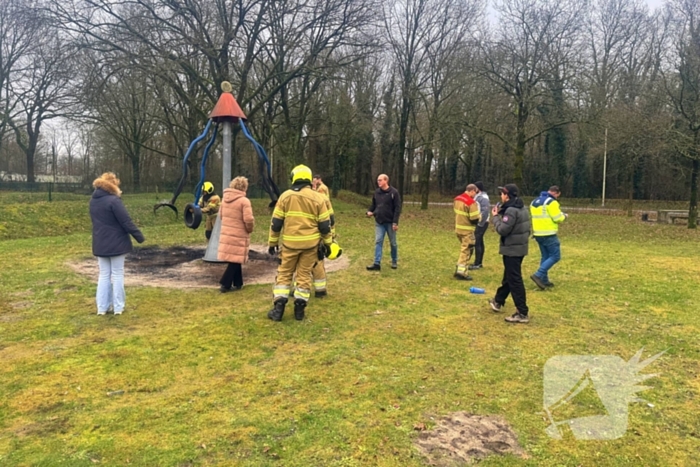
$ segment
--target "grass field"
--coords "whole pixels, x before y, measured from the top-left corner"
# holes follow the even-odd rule
[[[373,221],[364,218],[365,206],[350,202],[361,198],[348,195],[335,202],[341,244],[351,260],[350,269],[329,275],[329,298],[310,301],[305,322],[294,322],[289,309],[282,323],[271,323],[265,316],[271,305],[271,285],[249,286],[234,294],[219,294],[215,288],[192,291],[146,287],[128,288],[125,315],[97,317],[94,302],[95,284],[65,266],[67,261],[91,256],[87,197],[71,196],[49,203],[18,194],[0,193],[0,466],[122,466],[427,466],[412,444],[420,423],[431,429],[439,417],[457,411],[502,416],[510,423],[528,457],[489,457],[481,466],[698,466],[700,446],[699,233],[680,226],[642,224],[631,218],[573,214],[561,230],[563,259],[549,275],[557,285],[553,291],[540,292],[527,280],[531,320],[529,325],[509,325],[489,310],[485,299],[495,292],[502,273],[496,234],[488,232],[485,268],[475,272],[473,284],[452,279],[458,248],[451,209],[406,207],[399,232],[400,269],[365,272],[373,253]],[[628,432],[620,439],[605,441],[551,440],[544,431],[548,424],[543,409],[543,367],[549,358],[562,355],[615,355],[627,360],[643,347],[643,359],[662,351],[667,352],[642,372],[659,374],[645,383],[651,388],[640,394],[647,402],[630,404]],[[125,204],[151,245],[202,244],[204,232],[189,230],[169,212],[151,213],[155,195],[124,195]],[[265,201],[255,200],[256,226],[252,241],[264,243],[269,222]],[[527,276],[533,272],[540,256],[534,242],[523,266]],[[471,285],[487,288],[487,295],[468,294]],[[505,312],[514,312],[509,300]]]

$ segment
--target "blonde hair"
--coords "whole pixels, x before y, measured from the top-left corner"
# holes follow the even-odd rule
[[[233,179],[230,184],[229,187],[233,189],[239,190],[244,192],[247,191],[248,185],[248,180],[247,178],[242,176],[238,176]]]
[[[101,176],[94,180],[93,185],[94,188],[100,188],[104,190],[119,196],[121,195],[121,190],[119,189],[120,181],[116,175],[112,172],[104,172]]]

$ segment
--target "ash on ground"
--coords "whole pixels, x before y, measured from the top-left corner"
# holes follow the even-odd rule
[[[440,467],[453,467],[465,465],[491,455],[499,455],[512,454],[523,458],[527,457],[523,450],[519,445],[515,434],[505,420],[499,417],[474,415],[464,412],[456,412],[439,420],[433,430],[420,433],[414,442],[419,450],[428,460],[429,465]]]
[[[125,285],[130,286],[144,286],[178,288],[196,288],[219,287],[219,281],[227,266],[227,263],[211,263],[203,261],[206,246],[176,246],[165,248],[155,247],[135,248],[133,252],[127,255],[125,263]],[[242,266],[244,284],[255,284],[274,283],[278,263],[277,258],[268,255],[266,245],[251,245],[248,262]],[[97,282],[99,271],[97,260],[93,257],[67,264],[77,272],[91,277],[93,282]],[[326,271],[331,272],[347,268],[350,264],[346,255],[332,261],[325,260]]]

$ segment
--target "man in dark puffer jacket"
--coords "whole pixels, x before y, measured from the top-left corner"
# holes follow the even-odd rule
[[[529,323],[525,289],[521,269],[523,259],[528,253],[528,244],[531,231],[531,222],[528,209],[518,195],[518,187],[513,184],[509,184],[498,188],[501,198],[501,203],[492,209],[492,221],[496,231],[500,236],[500,242],[499,253],[503,256],[504,272],[502,283],[498,289],[494,298],[489,300],[492,310],[496,312],[500,311],[507,298],[511,293],[517,310],[512,316],[506,317],[505,321],[513,323]]]

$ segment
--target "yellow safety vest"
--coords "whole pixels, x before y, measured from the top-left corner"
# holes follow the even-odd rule
[[[540,206],[536,206],[530,205],[530,211],[534,236],[545,236],[556,235],[558,232],[558,224],[565,220],[565,215],[561,212],[559,202],[553,198],[549,198]]]

